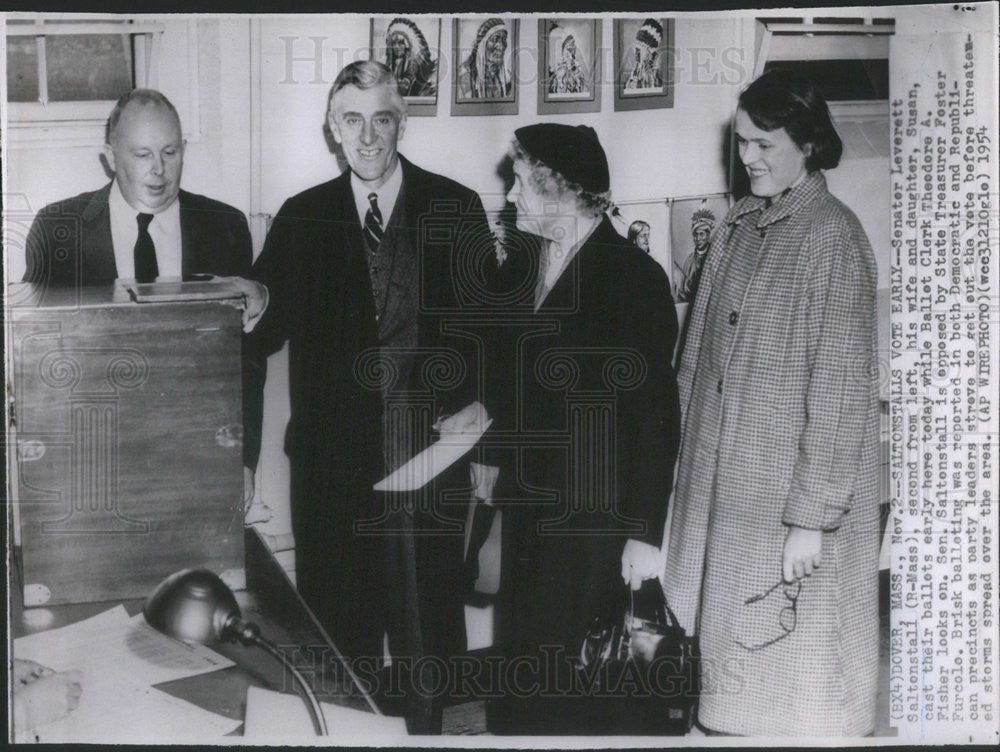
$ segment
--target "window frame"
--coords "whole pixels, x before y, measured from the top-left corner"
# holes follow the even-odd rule
[[[134,42],[132,66],[134,74],[133,83],[136,88],[143,88],[149,85],[151,68],[157,52],[164,28],[162,24],[131,21],[85,21],[70,23],[37,18],[26,23],[6,24],[7,37],[30,37],[36,40],[38,52],[38,80],[39,98],[37,102],[8,102],[11,122],[42,122],[68,120],[92,119],[107,111],[109,105],[113,106],[114,100],[49,101],[45,41],[47,37],[62,36],[111,35],[129,36]]]
[[[167,92],[182,113],[185,140],[192,141],[200,140],[198,50],[197,20],[141,17],[103,17],[95,15],[8,13],[4,27],[6,36],[30,37],[64,35],[109,34],[131,36],[134,40],[134,87],[159,89],[159,70],[168,61],[163,56],[179,53],[186,58],[187,75],[182,77],[187,86],[177,88],[183,94]],[[115,103],[114,99],[64,102],[3,102],[8,145],[13,148],[47,148],[103,145],[108,116]],[[46,85],[39,79],[39,99],[44,95]],[[44,59],[39,59],[39,71],[43,71]]]

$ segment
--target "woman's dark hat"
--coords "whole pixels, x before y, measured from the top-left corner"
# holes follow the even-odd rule
[[[594,129],[584,125],[574,126],[552,123],[541,123],[520,128],[515,131],[516,139],[528,154],[562,175],[566,180],[578,184],[585,191],[592,193],[605,193],[611,188],[607,158]]]

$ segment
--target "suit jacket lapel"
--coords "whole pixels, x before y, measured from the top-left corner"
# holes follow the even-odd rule
[[[85,284],[90,282],[116,279],[117,271],[110,223],[109,198],[111,183],[95,192],[81,214],[82,226],[82,240],[81,244],[83,280]]]
[[[410,241],[409,248],[396,247],[390,273],[388,296],[380,328],[386,332],[394,331],[400,323],[396,318],[403,310],[400,305],[406,300],[408,291],[419,285],[419,268],[416,257],[416,248],[412,246],[413,235],[407,227],[402,227]],[[406,197],[407,189],[404,183],[401,191],[402,205],[398,200],[392,215],[386,224],[387,230],[390,224],[398,225],[400,218],[409,225],[409,219],[406,213]]]
[[[183,191],[179,192],[182,263],[182,275],[186,277],[195,271],[211,268],[209,261],[210,251],[209,245],[213,238],[213,234],[205,227],[206,219],[204,213],[194,210],[191,204],[190,195]]]
[[[429,216],[432,201],[442,197],[429,195],[421,170],[400,155],[400,162],[403,172],[404,196],[406,215],[410,241],[417,267],[420,302],[420,309],[427,305],[434,310],[449,306],[444,297],[446,290],[443,285],[447,284],[450,277],[450,270],[447,265],[448,258],[442,258],[441,254],[428,252],[429,248],[435,248],[434,244],[421,243],[421,219]]]
[[[419,218],[427,212],[431,198],[427,196],[422,188],[423,181],[419,173],[419,169],[399,154],[399,159],[403,177],[403,193],[408,227],[414,249],[418,248],[417,241],[419,234]]]
[[[353,256],[360,256],[364,261],[365,255],[365,249],[361,226],[361,220],[358,216],[350,181],[351,172],[349,167],[337,178],[332,182],[331,209],[331,218],[333,222],[331,237],[338,244],[342,243],[346,245],[348,253]],[[367,270],[367,261],[364,266]]]

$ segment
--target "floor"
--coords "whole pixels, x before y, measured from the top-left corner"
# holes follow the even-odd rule
[[[876,710],[876,737],[896,736],[896,730],[889,725],[888,673],[889,653],[888,570],[882,570],[880,574],[880,605],[879,677]],[[452,706],[444,709],[443,730],[444,735],[488,735],[485,718],[485,703],[481,701],[473,701]],[[696,726],[687,736],[704,736]]]

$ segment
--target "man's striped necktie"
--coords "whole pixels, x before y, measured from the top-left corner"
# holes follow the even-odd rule
[[[370,203],[370,207],[366,214],[364,224],[364,231],[370,247],[373,252],[379,247],[383,237],[383,218],[377,203],[377,194],[373,192],[368,195]]]

